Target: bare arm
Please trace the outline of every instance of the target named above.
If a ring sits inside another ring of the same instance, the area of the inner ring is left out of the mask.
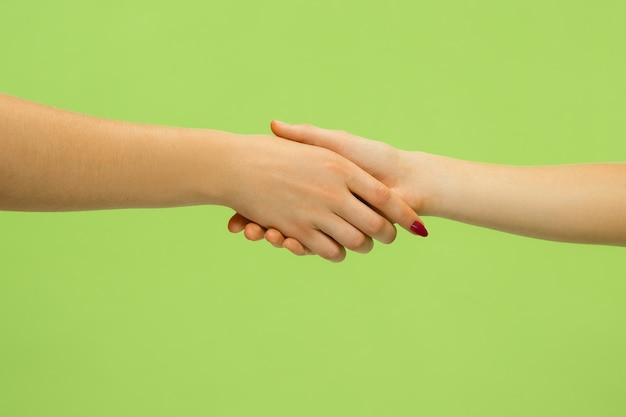
[[[330,149],[353,161],[394,190],[420,214],[441,217],[526,236],[559,241],[616,245],[626,245],[626,163],[588,164],[560,166],[526,167],[477,163],[423,153],[402,151],[383,143],[354,136],[344,132],[327,130],[307,125],[291,125],[275,122],[272,127],[276,134],[285,138]],[[249,226],[239,219],[241,225],[248,228],[248,236],[256,241],[264,230],[253,225]],[[286,246],[298,254],[306,253],[306,247],[287,238]],[[266,237],[273,243],[282,243],[276,230],[270,230]]]
[[[206,203],[218,204],[224,191],[220,176],[226,168],[221,162],[225,160],[229,134],[222,132],[144,125],[106,120],[48,107],[5,95],[0,95],[0,210],[59,211],[118,208],[179,206]],[[206,171],[206,166],[215,167]]]
[[[372,248],[372,237],[386,243],[393,241],[396,233],[390,219],[409,229],[419,218],[409,206],[387,187],[346,159],[328,150],[283,140],[269,135],[248,136],[208,130],[145,125],[106,120],[56,109],[0,94],[0,210],[57,211],[144,207],[166,207],[205,204],[225,205],[235,209],[264,227],[277,228],[296,238],[325,258],[339,262],[345,257],[344,247],[365,253]],[[366,205],[360,199],[375,207],[382,215]]]
[[[544,239],[570,242],[621,245],[626,245],[626,164],[582,164],[578,165],[526,167],[478,163],[420,153],[405,153],[403,157],[412,167],[412,190],[420,204],[423,213],[513,233]]]

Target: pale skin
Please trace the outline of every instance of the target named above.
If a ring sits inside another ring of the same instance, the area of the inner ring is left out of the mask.
[[[394,240],[396,233],[392,221],[409,230],[420,219],[412,208],[386,186],[352,162],[330,150],[286,140],[270,135],[241,135],[219,131],[136,124],[103,119],[65,111],[0,94],[0,210],[35,211],[60,211],[212,205],[228,206],[265,228],[281,230],[311,251],[331,261],[342,261],[346,255],[345,248],[364,253],[371,250],[374,238],[386,244]]]
[[[342,131],[333,131],[307,125],[291,125],[274,121],[271,128],[276,135],[294,141],[329,149],[351,160],[388,186],[420,214],[440,217],[511,233],[542,239],[567,242],[626,246],[626,163],[602,163],[554,166],[513,166],[473,162],[418,152],[403,151],[384,143],[358,137]],[[245,230],[246,237],[252,241],[264,238],[277,247],[284,247],[299,255],[313,253],[306,245],[277,228],[266,229],[237,214],[231,220],[231,231]]]

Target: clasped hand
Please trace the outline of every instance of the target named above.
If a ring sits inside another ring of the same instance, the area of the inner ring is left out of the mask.
[[[240,182],[256,186],[234,192],[235,201],[228,205],[238,210],[229,222],[229,230],[234,233],[243,231],[247,239],[255,241],[265,238],[276,247],[283,247],[298,255],[317,254],[331,261],[342,261],[346,255],[345,248],[362,253],[368,253],[373,247],[372,238],[389,244],[396,238],[395,222],[415,234],[427,235],[421,220],[412,207],[403,200],[400,184],[386,170],[400,163],[396,150],[385,144],[354,137],[342,132],[334,132],[309,126],[295,126],[273,121],[271,130],[282,138],[250,137],[249,152],[257,156],[250,165],[237,170]],[[271,154],[288,155],[282,162],[273,160]],[[274,212],[268,212],[268,207],[273,207]],[[358,162],[359,166],[345,157]]]

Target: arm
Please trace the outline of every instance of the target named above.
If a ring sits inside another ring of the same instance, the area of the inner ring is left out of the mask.
[[[619,245],[626,245],[626,164],[588,164],[557,166],[513,166],[478,163],[414,152],[404,155],[413,167],[413,187],[422,187],[421,197],[422,213],[441,217],[512,233],[543,239],[568,242]]]
[[[134,124],[95,118],[48,107],[0,94],[0,210],[55,211],[143,207],[166,207],[205,204],[217,204],[231,207],[263,226],[277,228],[298,239],[325,258],[338,261],[345,256],[344,247],[367,253],[372,245],[369,235],[387,244],[395,238],[395,229],[385,216],[408,228],[419,219],[405,203],[385,186],[351,162],[328,150],[282,140],[272,136],[247,136],[215,131]],[[381,215],[360,201],[356,195],[380,211]]]
[[[386,144],[357,137],[343,132],[331,131],[304,125],[290,125],[274,122],[273,129],[276,134],[289,139],[330,149],[353,161],[394,190],[417,211],[425,215],[432,215],[526,236],[559,241],[619,245],[626,245],[626,164],[586,164],[565,166],[525,167],[477,163],[417,152],[409,152],[398,150]],[[289,246],[297,251],[307,250],[290,241]],[[258,230],[251,226],[250,233],[252,238],[258,238]],[[276,231],[268,231],[270,240],[275,240]]]
[[[220,175],[227,168],[221,163],[226,158],[228,142],[232,135],[221,132],[144,125],[105,120],[52,108],[5,95],[0,95],[0,209],[27,211],[61,211],[120,208],[181,206],[205,203],[218,204],[225,191]],[[213,170],[203,170],[207,166],[213,166]]]

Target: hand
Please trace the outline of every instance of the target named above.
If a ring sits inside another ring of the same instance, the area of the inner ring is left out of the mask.
[[[361,138],[342,132],[326,130],[306,125],[289,125],[274,121],[271,128],[275,134],[291,140],[326,148],[342,155],[356,163],[388,186],[405,200],[413,207],[421,206],[419,199],[411,192],[413,188],[409,185],[411,166],[408,152],[401,151],[387,144]],[[248,240],[256,241],[264,238],[277,247],[283,247],[288,249],[296,255],[305,255],[314,253],[306,245],[291,237],[287,237],[275,228],[265,228],[236,213],[229,222],[229,230],[236,233],[244,230],[244,234]],[[409,229],[414,233],[426,236],[427,232],[421,221],[413,224]]]
[[[253,219],[260,229],[276,229],[299,242],[308,250],[332,261],[341,261],[345,256],[345,248],[364,253],[370,251],[373,244],[370,236],[384,243],[391,243],[395,238],[397,232],[389,220],[396,222],[408,230],[422,224],[416,213],[394,192],[350,161],[327,149],[288,141],[272,136],[244,136],[238,142],[241,151],[233,161],[234,167],[233,187],[226,199],[226,204],[235,209],[244,219]],[[239,217],[229,223],[229,229],[234,232],[241,231]],[[289,247],[289,237],[284,243]]]
[[[414,211],[421,213],[424,208],[425,189],[417,194],[416,190],[425,188],[426,183],[415,184],[419,177],[415,171],[417,165],[415,159],[415,152],[409,152],[398,149],[388,144],[356,136],[343,131],[329,130],[305,124],[299,125],[294,125],[272,120],[271,126],[273,133],[277,136],[294,141],[328,149],[342,156],[351,161],[396,192]]]

